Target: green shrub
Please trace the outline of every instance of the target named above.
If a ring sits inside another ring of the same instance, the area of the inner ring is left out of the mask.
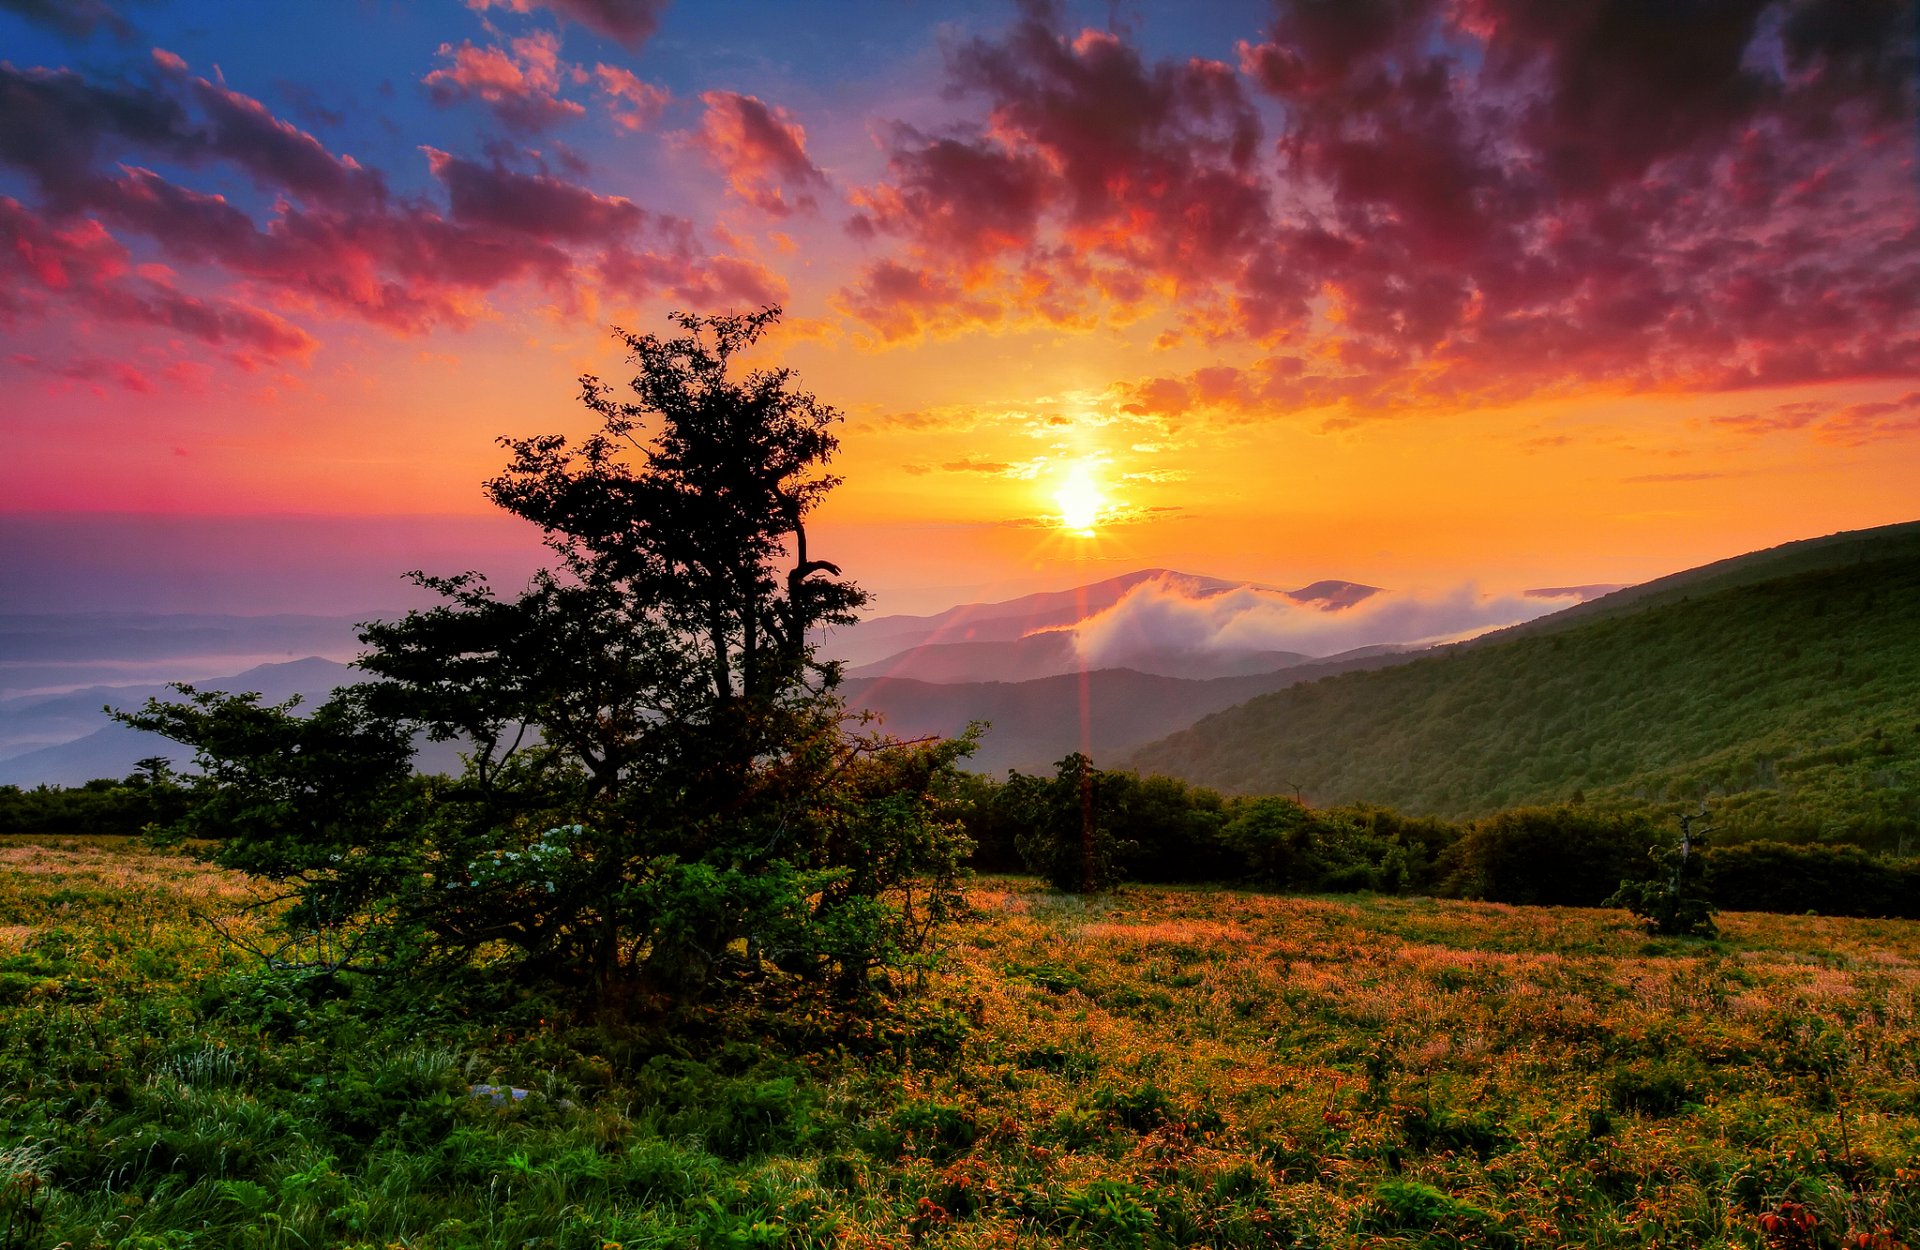
[[[1705,889],[1721,909],[1794,913],[1812,911],[1832,915],[1920,918],[1920,862],[1874,856],[1857,846],[1845,844],[1795,845],[1777,841],[1759,841],[1710,849],[1706,859]]]

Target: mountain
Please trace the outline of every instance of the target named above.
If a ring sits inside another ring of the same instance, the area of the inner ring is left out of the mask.
[[[1515,804],[1569,801],[1678,803],[1712,795],[1716,824],[1733,830],[1884,838],[1920,826],[1920,523],[1795,543],[1694,569],[1380,671],[1352,673],[1259,696],[1134,753],[1134,765],[1237,793],[1291,793],[1296,785],[1315,803],[1376,802],[1419,813],[1465,818]]]
[[[1515,636],[1556,632],[1595,620],[1616,617],[1717,592],[1779,579],[1798,573],[1841,569],[1870,563],[1920,558],[1920,520],[1800,540],[1725,559],[1603,594],[1556,613],[1482,636],[1481,642]],[[1606,589],[1600,587],[1572,587],[1526,592],[1545,595]]]
[[[311,655],[344,660],[358,651],[357,623],[379,614],[370,612],[356,616],[271,615],[249,616],[196,613],[71,612],[67,613],[0,613],[0,699],[10,703],[23,698],[94,686],[162,683],[175,680],[212,679],[256,664],[288,661]]]
[[[1339,613],[1379,593],[1378,588],[1328,579],[1294,591],[1152,568],[1070,590],[1033,595],[1000,603],[964,605],[930,617],[889,616],[833,631],[821,639],[821,657],[843,660],[849,677],[885,677],[925,682],[1018,681],[1078,672],[1089,665],[1069,629],[1114,608],[1131,594],[1158,586],[1175,588],[1184,602],[1195,603],[1237,592],[1256,592],[1324,612]],[[1173,647],[1160,638],[1139,637],[1114,645],[1095,667],[1124,667],[1148,674],[1199,679],[1266,673],[1313,658],[1300,652],[1267,648]]]
[[[1216,593],[1248,584],[1157,569],[1146,569],[1063,591],[1036,593],[1006,601],[960,605],[932,615],[887,615],[825,632],[818,642],[821,658],[842,660],[850,666],[868,665],[922,645],[970,642],[1011,642],[1040,631],[1060,629],[1113,606],[1139,584],[1170,577],[1192,583],[1198,593]]]
[[[126,777],[142,757],[165,756],[181,767],[191,760],[191,750],[165,739],[108,720],[102,708],[106,703],[127,711],[141,706],[149,695],[169,696],[172,692],[165,686],[97,687],[44,700],[15,699],[0,703],[0,713],[9,725],[92,725],[92,732],[0,760],[0,785],[78,785],[92,779]],[[196,683],[197,688],[233,692],[257,691],[266,703],[280,703],[296,695],[309,705],[324,701],[334,688],[364,679],[363,675],[336,661],[316,656],[294,661],[257,666],[233,676]],[[81,720],[82,702],[91,710],[91,717]]]
[[[1027,772],[1050,771],[1053,764],[1073,751],[1084,750],[1099,763],[1113,763],[1141,745],[1189,725],[1201,717],[1285,686],[1342,672],[1402,662],[1405,657],[1395,648],[1376,647],[1275,671],[1202,680],[1144,673],[1128,669],[1107,669],[1018,681],[945,683],[895,678],[851,678],[840,689],[851,708],[879,713],[887,732],[899,737],[956,736],[974,721],[991,726],[966,768],[996,776],[1013,767]]]

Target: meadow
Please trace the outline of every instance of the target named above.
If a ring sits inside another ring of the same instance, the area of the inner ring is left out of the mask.
[[[851,1014],[768,987],[700,1008],[581,1017],[485,983],[425,985],[270,969],[205,921],[251,930],[239,911],[263,895],[249,879],[122,839],[10,838],[0,852],[0,1247],[428,1247],[1430,1246],[1907,1247],[1920,1227],[1920,924],[1727,912],[1718,940],[1650,939],[1621,912],[1366,896],[1295,897],[1191,887],[1066,896],[1021,878],[980,878],[939,956],[896,973],[893,1005]]]

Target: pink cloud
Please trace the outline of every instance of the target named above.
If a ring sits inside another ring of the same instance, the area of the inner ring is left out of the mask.
[[[1902,6],[1798,0],[1763,22],[1760,4],[1669,9],[1624,3],[1544,7],[1512,0],[1425,0],[1340,6],[1281,0],[1265,37],[1241,44],[1237,69],[1208,59],[1148,59],[1123,31],[1066,31],[1038,5],[1000,37],[957,44],[948,57],[946,91],[972,107],[937,133],[900,125],[886,132],[887,176],[852,192],[851,233],[883,253],[842,296],[842,308],[896,341],[909,326],[964,324],[960,301],[1017,309],[1018,319],[1128,320],[1164,310],[1176,320],[1162,338],[1265,343],[1312,364],[1251,390],[1264,404],[1343,404],[1371,414],[1421,405],[1502,402],[1568,389],[1731,389],[1920,376],[1920,202],[1912,178],[1912,39],[1901,36]],[[1265,135],[1252,90],[1277,103],[1278,135]]]
[[[452,63],[429,73],[423,80],[433,101],[444,105],[476,100],[489,108],[507,130],[522,134],[536,133],[584,116],[584,106],[560,97],[563,75],[558,53],[558,38],[551,32],[542,31],[511,41],[510,51],[497,46],[482,48],[465,41],[458,47],[442,43],[437,54]]]
[[[86,221],[59,228],[50,226],[17,201],[0,196],[0,271],[8,294],[0,295],[0,320],[43,311],[47,302],[65,303],[104,320],[150,327],[188,336],[206,344],[273,357],[306,358],[318,344],[309,334],[273,312],[230,299],[192,295],[156,277],[134,273],[125,249],[96,222]]]
[[[595,66],[593,74],[601,92],[616,102],[610,111],[615,124],[628,131],[641,131],[653,126],[672,97],[668,91],[642,80],[630,71],[603,63]]]
[[[828,187],[828,179],[807,154],[805,129],[785,110],[750,96],[724,91],[709,91],[700,96],[707,109],[692,142],[708,161],[727,176],[731,193],[772,216],[784,217],[796,210],[812,211],[818,208],[817,194]]]

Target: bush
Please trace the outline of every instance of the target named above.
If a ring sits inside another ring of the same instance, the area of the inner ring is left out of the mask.
[[[1794,845],[1776,841],[1760,841],[1711,849],[1706,856],[1705,886],[1708,894],[1721,909],[1795,913],[1813,911],[1828,915],[1920,918],[1920,863],[1874,856],[1855,845]]]
[[[1054,779],[1045,780],[1012,773],[1007,785],[1013,810],[1019,813],[1021,826],[1015,845],[1026,868],[1060,890],[1082,893],[1104,891],[1116,885],[1123,875],[1122,864],[1134,848],[1117,837],[1115,831],[1124,810],[1126,787],[1096,767],[1085,754],[1075,753],[1058,762]]]
[[[1601,906],[1617,889],[1622,880],[1642,873],[1649,847],[1661,838],[1646,817],[1601,815],[1570,807],[1513,809],[1473,824],[1453,852],[1454,870],[1447,883],[1447,892],[1470,898],[1525,905]]]

